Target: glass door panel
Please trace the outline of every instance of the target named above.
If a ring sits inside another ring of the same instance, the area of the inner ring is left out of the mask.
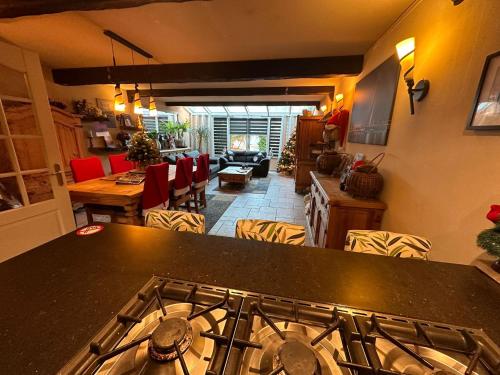
[[[11,159],[10,154],[8,147],[8,139],[4,138],[0,138],[0,174],[5,173],[13,172],[14,170]]]
[[[40,135],[40,131],[35,119],[35,115],[33,111],[32,104],[28,102],[9,100],[3,100],[2,103],[4,111],[10,134],[13,135]]]
[[[47,168],[45,157],[45,149],[43,144],[43,140],[41,137],[33,138],[16,138],[14,136],[12,140],[14,145],[15,151],[20,168],[23,171],[35,170]]]
[[[23,178],[27,193],[30,205],[32,204],[52,199],[54,198],[52,187],[50,181],[48,172],[44,172],[38,173],[24,175]]]
[[[23,207],[22,198],[17,180],[15,176],[0,178],[0,212],[12,209]]]
[[[10,96],[24,98],[30,98],[29,91],[25,74],[10,68],[4,65],[0,64],[0,95],[6,96]]]

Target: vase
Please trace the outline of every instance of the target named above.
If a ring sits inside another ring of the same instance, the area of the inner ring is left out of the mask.
[[[500,273],[500,258],[496,258],[498,259],[491,264],[491,268],[498,273]]]

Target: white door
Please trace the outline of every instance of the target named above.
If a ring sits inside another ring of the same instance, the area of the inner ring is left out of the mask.
[[[64,174],[58,172],[61,161],[56,134],[48,101],[45,83],[38,55],[6,43],[0,42],[0,262],[24,252],[64,234],[75,228],[69,195],[64,185]]]

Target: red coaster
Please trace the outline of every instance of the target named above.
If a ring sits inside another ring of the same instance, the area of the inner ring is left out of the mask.
[[[76,231],[76,235],[81,236],[86,236],[95,234],[104,230],[104,226],[102,225],[90,225],[81,228]]]

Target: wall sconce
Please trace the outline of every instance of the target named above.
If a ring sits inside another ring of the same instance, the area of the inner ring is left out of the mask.
[[[414,98],[418,101],[423,100],[428,93],[430,85],[429,80],[420,80],[416,85],[413,78],[415,43],[415,38],[411,37],[400,42],[396,45],[396,48],[400,62],[401,67],[404,73],[404,78],[408,87],[408,92],[410,100],[410,109],[412,116],[414,113]]]
[[[340,94],[336,94],[335,97],[336,102],[338,103],[344,100],[342,99],[344,98],[342,93],[338,93]]]

